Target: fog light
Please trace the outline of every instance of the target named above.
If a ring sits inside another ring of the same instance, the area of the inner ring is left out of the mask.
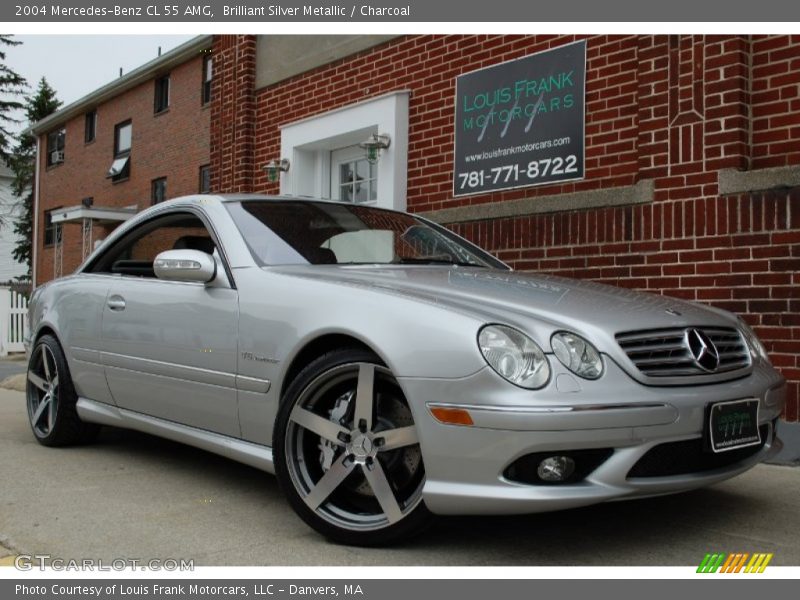
[[[551,482],[557,482],[566,480],[572,475],[575,469],[575,461],[571,458],[567,456],[552,456],[546,458],[540,462],[537,471],[539,478],[544,481]]]

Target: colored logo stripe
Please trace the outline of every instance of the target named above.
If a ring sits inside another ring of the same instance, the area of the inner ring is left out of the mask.
[[[742,568],[749,555],[748,553],[737,553],[733,555],[733,559],[731,563],[726,572],[729,573],[738,573]]]
[[[746,573],[763,573],[767,565],[770,561],[773,555],[772,553],[768,554],[760,553],[758,554],[754,554],[753,557],[745,570]]]
[[[716,554],[718,553],[711,554],[707,553],[697,570],[700,573],[714,573],[719,568],[726,556],[724,553]]]
[[[774,553],[755,553],[751,555],[748,553],[733,553],[729,554],[721,553],[706,553],[696,572],[701,573],[737,573],[741,572],[748,573],[763,573],[773,557]]]

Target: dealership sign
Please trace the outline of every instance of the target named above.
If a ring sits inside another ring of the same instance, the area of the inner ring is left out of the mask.
[[[459,196],[584,178],[584,135],[586,42],[581,41],[461,75],[456,80],[456,100],[454,174],[454,195]]]

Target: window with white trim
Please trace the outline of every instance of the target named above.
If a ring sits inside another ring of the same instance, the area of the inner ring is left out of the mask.
[[[377,202],[378,184],[378,171],[377,164],[372,164],[366,159],[364,150],[356,145],[336,150],[331,152],[331,199],[361,204]]]
[[[66,129],[63,127],[51,132],[47,136],[47,165],[51,166],[63,163],[65,155],[65,147]]]
[[[406,182],[408,151],[408,111],[409,91],[398,91],[311,117],[281,127],[281,158],[289,158],[291,166],[289,171],[281,175],[280,190],[282,194],[336,199],[401,210],[406,209]],[[357,145],[373,134],[385,134],[391,138],[390,146],[383,151],[375,165],[366,161],[366,151]]]

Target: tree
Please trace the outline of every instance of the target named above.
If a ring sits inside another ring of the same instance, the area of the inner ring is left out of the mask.
[[[30,279],[32,272],[33,212],[36,154],[36,138],[31,135],[21,135],[13,154],[10,159],[9,164],[14,174],[14,180],[12,184],[12,193],[17,197],[22,199],[21,211],[14,223],[14,231],[20,237],[13,251],[13,256],[17,262],[26,264],[28,268],[27,279]],[[57,99],[56,92],[42,76],[35,93],[24,104],[26,117],[29,123],[35,123],[56,111],[63,103]]]
[[[22,109],[23,105],[17,98],[24,94],[26,83],[25,79],[10,68],[5,64],[6,54],[2,48],[21,44],[21,42],[12,39],[12,36],[0,34],[0,160],[9,162],[9,152],[13,135],[9,129],[9,126],[18,122],[12,113],[16,110]]]

